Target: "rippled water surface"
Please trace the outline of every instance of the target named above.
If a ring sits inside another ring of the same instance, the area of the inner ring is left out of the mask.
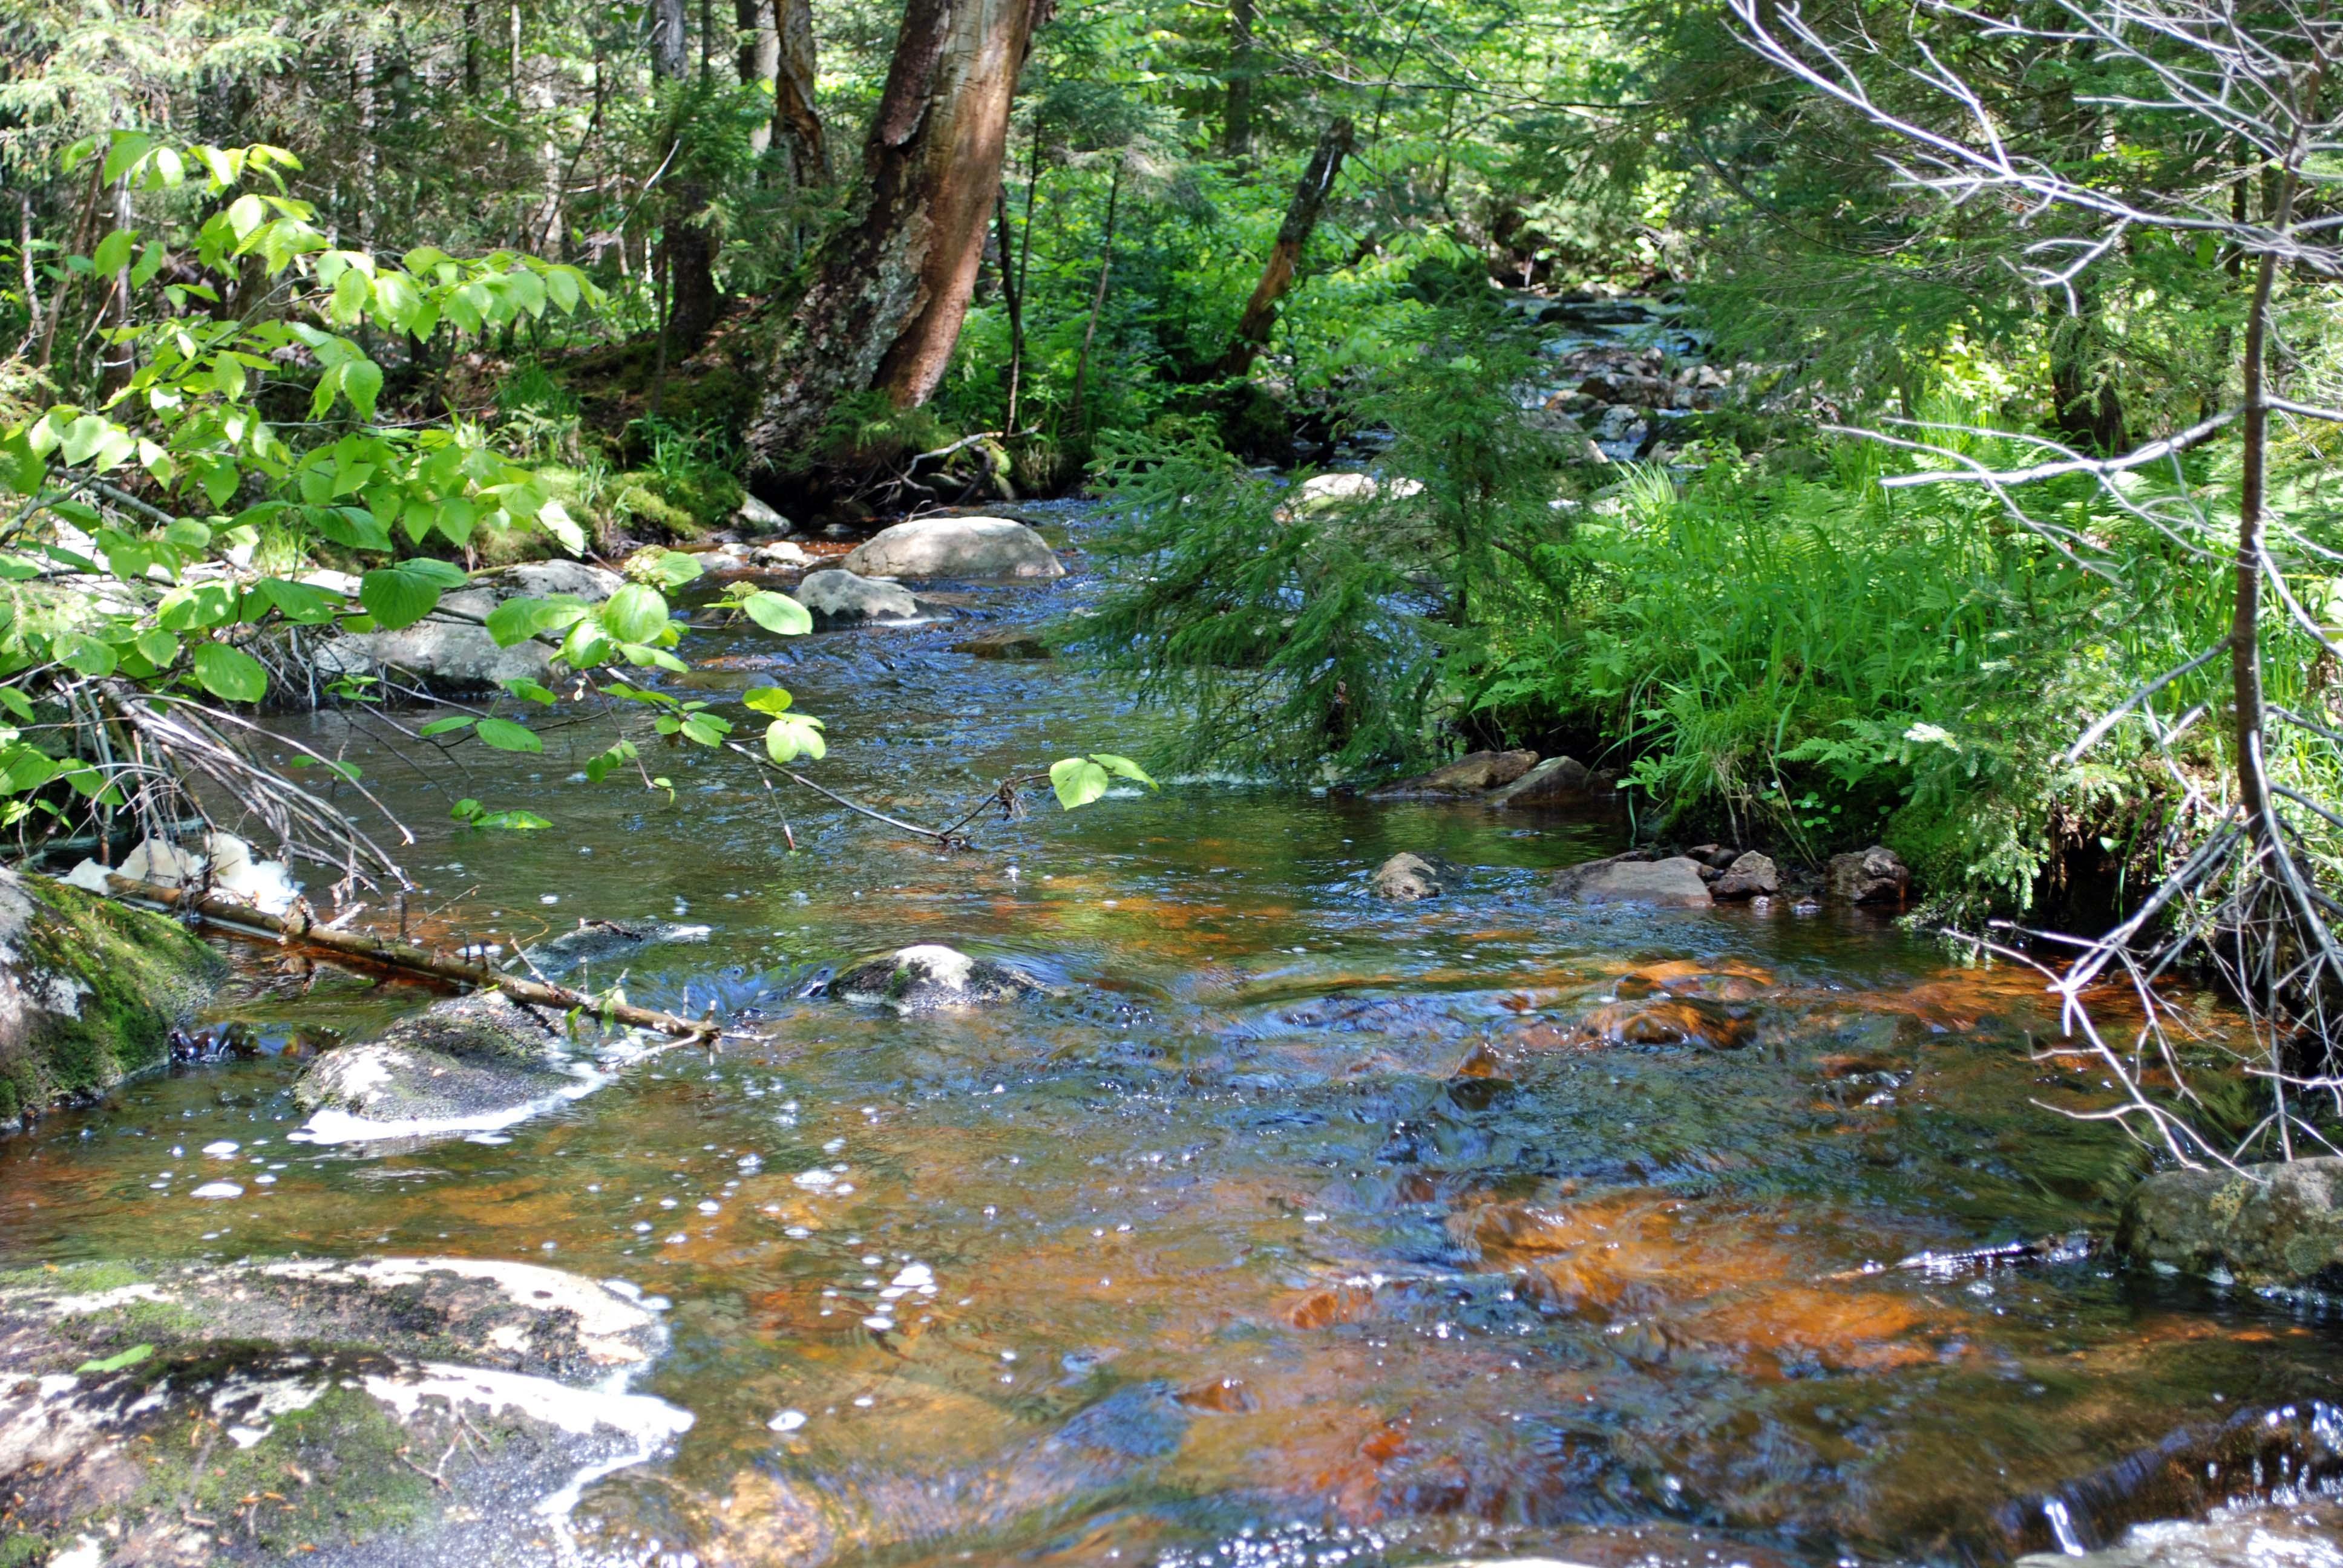
[[[742,759],[645,749],[674,793],[570,777],[613,733],[610,717],[549,731],[542,759],[478,753],[419,771],[331,715],[295,723],[308,743],[347,753],[417,831],[418,927],[512,941],[596,919],[701,922],[709,935],[637,954],[623,984],[634,1000],[741,1014],[722,1052],[668,1051],[557,1112],[492,1137],[403,1150],[297,1144],[288,1086],[304,1053],[427,998],[244,945],[249,981],[224,1011],[256,1025],[269,1054],[145,1081],[0,1147],[0,1245],[17,1259],[450,1252],[546,1261],[669,1297],[674,1349],[646,1386],[698,1416],[679,1452],[589,1493],[584,1513],[614,1553],[689,1550],[703,1563],[1406,1563],[1466,1553],[1544,1552],[1608,1563],[1996,1559],[2055,1544],[2045,1493],[2087,1541],[2129,1517],[2107,1468],[2187,1429],[2212,1432],[2243,1409],[2338,1397],[2337,1332],[2298,1309],[2120,1276],[2095,1257],[1997,1267],[1885,1268],[1910,1255],[2102,1230],[2137,1164],[2114,1131],[2057,1114],[2100,1102],[2082,1059],[2055,1057],[2036,988],[2010,971],[1973,972],[1870,917],[1572,910],[1544,893],[1546,871],[1614,849],[1621,823],[1360,802],[1202,780],[980,830],[976,851],[942,856],[809,796],[773,794]],[[949,649],[975,626],[1031,624],[1080,601],[1071,584],[972,591],[959,626],[831,634],[783,646],[757,632],[694,634],[683,648],[709,699],[778,678],[832,727],[822,781],[933,821],[1006,772],[1085,747],[1139,750],[1154,723],[1058,664],[980,661]],[[994,1010],[900,1019],[796,995],[820,967],[924,940],[1017,960],[1057,994]],[[1397,849],[1433,849],[1478,869],[1462,896],[1400,909],[1370,899],[1366,874]],[[446,809],[459,795],[538,810],[557,826],[535,837],[456,829]],[[219,1139],[240,1142],[245,1198],[197,1201]]]

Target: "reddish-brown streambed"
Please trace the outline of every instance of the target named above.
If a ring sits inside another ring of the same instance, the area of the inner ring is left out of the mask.
[[[537,1121],[406,1151],[290,1142],[299,1053],[424,1000],[424,993],[244,951],[248,980],[221,1010],[256,1030],[263,1055],[142,1081],[0,1146],[0,1246],[10,1260],[451,1253],[546,1262],[669,1298],[672,1347],[642,1385],[697,1416],[679,1448],[588,1492],[579,1525],[613,1559],[707,1563],[1399,1563],[1510,1553],[1622,1564],[1995,1561],[2251,1490],[2256,1453],[2332,1466],[2343,1340],[2315,1309],[2124,1271],[2079,1252],[2010,1267],[1881,1268],[1918,1253],[2104,1231],[2141,1161],[2114,1129],[2061,1116],[2106,1102],[2083,1058],[2039,1060],[2052,1020],[2024,975],[1956,969],[1938,948],[1870,916],[1572,910],[1545,895],[1544,872],[1614,847],[1615,826],[1201,781],[983,830],[977,851],[943,857],[812,799],[770,795],[746,761],[702,752],[658,754],[674,793],[571,779],[617,719],[548,731],[547,755],[411,769],[337,717],[301,729],[348,755],[423,836],[412,861],[447,928],[524,939],[590,917],[697,921],[710,932],[637,955],[625,990],[650,1006],[742,1010],[739,1034],[717,1056],[671,1051]],[[755,631],[689,638],[710,699],[774,678],[832,726],[822,780],[933,819],[1003,772],[1083,748],[1137,750],[1151,722],[1056,663],[985,662],[948,651],[966,625],[772,642]],[[1062,994],[985,1010],[902,1019],[795,994],[816,969],[912,941],[943,941],[1025,963]],[[1462,895],[1405,909],[1373,901],[1366,875],[1397,849],[1432,849],[1479,869]],[[552,818],[543,834],[479,833],[447,822],[458,795]],[[982,590],[980,613],[1039,620],[1082,588]],[[223,1139],[250,1179],[235,1202],[196,1200]],[[2224,1467],[2194,1494],[2172,1478]]]

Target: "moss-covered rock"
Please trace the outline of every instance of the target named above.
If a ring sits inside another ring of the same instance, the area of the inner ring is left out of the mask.
[[[13,1122],[66,1099],[104,1090],[126,1075],[164,1062],[170,1030],[188,1020],[226,976],[226,964],[203,941],[177,923],[44,878],[0,869],[0,1121]]]

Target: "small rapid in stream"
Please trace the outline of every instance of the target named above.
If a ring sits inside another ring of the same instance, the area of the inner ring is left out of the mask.
[[[0,1247],[12,1261],[457,1254],[547,1264],[665,1298],[669,1350],[636,1384],[696,1418],[679,1444],[586,1488],[575,1528],[597,1558],[679,1563],[1401,1563],[1512,1553],[1620,1565],[1989,1561],[2107,1540],[2124,1525],[2287,1482],[2318,1487],[2335,1467],[2343,1339],[2317,1308],[2123,1271],[2078,1246],[2023,1264],[1895,1267],[1901,1259],[2104,1230],[2141,1161],[2116,1129],[2061,1115],[2105,1103],[2085,1058],[2061,1055],[2036,981],[2007,969],[1976,972],[1869,914],[1572,909],[1544,891],[1547,872],[1620,847],[1624,822],[1360,800],[1207,779],[980,828],[977,850],[944,856],[810,796],[774,794],[742,758],[645,747],[673,794],[574,775],[636,712],[547,725],[545,755],[403,762],[341,714],[280,721],[364,777],[417,831],[418,931],[522,942],[595,919],[708,927],[629,956],[623,987],[638,1003],[738,1018],[720,1053],[669,1050],[509,1128],[417,1144],[302,1143],[288,1087],[306,1055],[421,1004],[428,995],[237,943],[242,981],[216,1015],[249,1026],[259,1054],[146,1079],[0,1145]],[[959,623],[775,640],[752,628],[689,636],[685,686],[715,701],[776,679],[831,726],[823,783],[938,821],[1008,774],[1084,748],[1139,752],[1158,722],[1061,663],[980,660],[950,649],[976,628],[1038,624],[1091,591],[1081,571],[1061,585],[970,588]],[[1016,960],[1054,994],[987,1010],[902,1017],[799,995],[822,968],[920,940]],[[1655,986],[1732,1010],[1740,1049],[1586,1042],[1575,1027],[1600,1006]],[[1370,897],[1368,874],[1395,850],[1433,851],[1476,869],[1460,895],[1403,908]],[[458,796],[552,819],[539,834],[478,832],[448,821]],[[1025,508],[1079,547],[1082,510]],[[234,1168],[239,1197],[197,1195]]]

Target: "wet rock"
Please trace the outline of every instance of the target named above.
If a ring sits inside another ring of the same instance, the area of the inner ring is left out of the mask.
[[[1594,785],[1589,770],[1574,759],[1565,756],[1542,759],[1520,777],[1491,792],[1485,803],[1493,809],[1532,808],[1570,804],[1586,798]]]
[[[733,521],[745,536],[752,538],[790,532],[792,526],[790,520],[754,495],[746,496],[733,514]]]
[[[2302,1286],[2343,1292],[2343,1158],[2326,1157],[2226,1170],[2184,1171],[2158,1174],[2140,1182],[2127,1201],[2116,1238],[2118,1250],[2133,1261],[2195,1274],[2225,1272],[2247,1286]]]
[[[548,977],[595,965],[625,962],[647,948],[663,942],[706,940],[711,928],[658,920],[625,923],[587,919],[572,930],[524,949],[524,956],[534,970]]]
[[[810,565],[814,559],[801,547],[789,540],[779,540],[758,545],[749,551],[749,558],[753,565],[768,568],[801,568]]]
[[[580,1092],[594,1082],[588,1070],[567,1051],[558,1022],[492,990],[442,1001],[396,1022],[377,1039],[342,1046],[318,1059],[294,1085],[297,1101],[316,1113],[303,1132],[318,1142],[371,1136],[389,1138],[494,1130]]]
[[[1863,850],[1833,856],[1826,865],[1825,886],[1829,898],[1841,903],[1865,904],[1904,901],[1909,890],[1911,873],[1895,851],[1877,845]]]
[[[1778,894],[1782,888],[1778,869],[1772,859],[1753,851],[1739,855],[1710,890],[1713,898],[1719,900],[1737,900]]]
[[[81,1263],[0,1274],[0,1333],[13,1374],[0,1380],[0,1484],[10,1489],[12,1551],[64,1562],[84,1539],[110,1543],[89,1563],[195,1565],[337,1553],[365,1543],[364,1562],[530,1561],[585,1478],[652,1458],[692,1424],[689,1413],[622,1387],[666,1342],[656,1313],[620,1289],[529,1264],[429,1258],[342,1261],[262,1260],[225,1266]]]
[[[1558,895],[1588,904],[1631,903],[1664,908],[1708,909],[1714,900],[1700,875],[1697,863],[1684,856],[1654,861],[1619,857],[1567,869],[1556,875],[1552,887]]]
[[[345,634],[334,638],[316,651],[315,663],[321,680],[357,677],[378,677],[443,694],[493,691],[514,678],[545,681],[555,649],[534,639],[500,648],[484,626],[465,621],[427,619],[399,630]]]
[[[1719,1050],[1738,1050],[1755,1041],[1755,1021],[1744,1011],[1713,1000],[1686,996],[1662,996],[1642,1000],[1619,1001],[1598,1008],[1579,1024],[1573,1042],[1586,1045],[1694,1045]]]
[[[1438,897],[1461,886],[1463,877],[1460,869],[1440,859],[1403,851],[1390,858],[1373,874],[1372,890],[1376,896],[1392,901],[1409,902]]]
[[[948,1008],[965,1007],[1014,1000],[1042,989],[1037,980],[1014,967],[975,957],[937,943],[907,947],[853,967],[830,983],[830,994],[849,1002],[880,1005],[902,1014]]]
[[[1037,632],[1029,628],[1005,628],[987,632],[952,645],[952,650],[982,658],[1007,660],[1041,660],[1052,658],[1051,650]]]
[[[1424,489],[1421,481],[1404,477],[1383,480],[1364,472],[1339,472],[1313,475],[1296,487],[1286,511],[1292,516],[1311,516],[1372,500],[1383,494],[1403,499],[1420,494]]]
[[[587,562],[561,558],[516,565],[486,580],[501,598],[518,597],[546,598],[567,594],[591,604],[606,600],[624,585],[625,578],[616,571]]]
[[[225,977],[226,967],[216,954],[176,922],[55,881],[0,868],[0,1125],[45,1111],[63,1100],[104,1090],[128,1074],[165,1063],[171,1032],[188,1022]]]
[[[1719,1000],[1744,1001],[1765,994],[1775,987],[1775,977],[1763,970],[1728,959],[1711,962],[1685,960],[1649,964],[1621,975],[1614,985],[1614,995],[1620,1000],[1635,1000],[1660,994],[1703,997]]]
[[[845,570],[866,577],[1048,579],[1064,576],[1064,568],[1040,533],[1012,518],[980,516],[922,518],[889,527],[848,554],[841,564]]]
[[[2208,1519],[2157,1521],[2131,1525],[2116,1543],[2095,1551],[2039,1553],[2017,1558],[2015,1568],[2343,1568],[2343,1504],[2330,1498],[2306,1498],[2288,1503],[2233,1505],[2219,1509]]]
[[[1525,750],[1474,752],[1432,771],[1373,790],[1371,798],[1385,799],[1473,796],[1502,788],[1527,775],[1539,761],[1536,753]]]
[[[792,596],[824,625],[851,624],[862,622],[905,622],[921,618],[920,604],[910,591],[895,583],[874,581],[848,570],[832,568],[808,573]]]

